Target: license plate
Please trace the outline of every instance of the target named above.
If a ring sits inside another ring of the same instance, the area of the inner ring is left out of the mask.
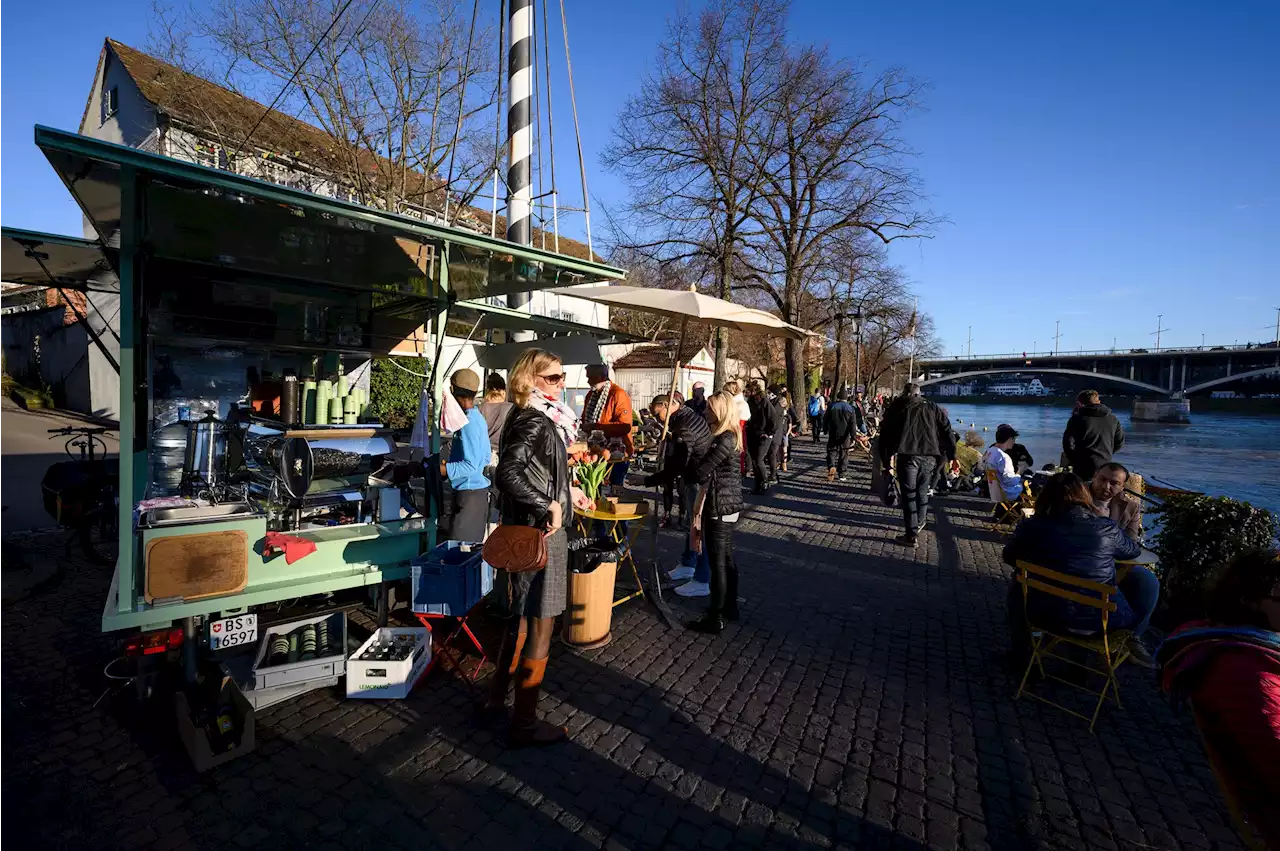
[[[256,614],[247,614],[214,621],[209,625],[209,645],[211,650],[216,650],[249,644],[257,640],[258,619]]]

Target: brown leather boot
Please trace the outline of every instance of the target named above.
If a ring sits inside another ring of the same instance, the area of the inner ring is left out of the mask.
[[[512,678],[518,667],[525,640],[525,633],[517,633],[513,640],[505,635],[503,645],[495,662],[496,666],[491,681],[488,697],[476,707],[475,716],[476,722],[485,725],[496,725],[507,720],[506,701],[506,694]]]
[[[537,705],[548,659],[523,659],[517,674],[511,726],[508,735],[508,745],[513,748],[552,745],[567,739],[567,729],[550,724],[537,717]]]
[[[827,478],[828,482],[834,482],[836,478],[836,468],[830,467],[827,472]]]

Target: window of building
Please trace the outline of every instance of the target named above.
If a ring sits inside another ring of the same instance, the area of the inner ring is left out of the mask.
[[[109,118],[115,115],[118,110],[118,87],[112,87],[103,91],[102,105],[103,119],[104,123]]]
[[[569,322],[578,323],[579,319],[576,312],[552,309],[547,311],[547,315],[551,318]]]

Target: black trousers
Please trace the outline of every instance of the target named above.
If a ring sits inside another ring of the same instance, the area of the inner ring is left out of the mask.
[[[484,541],[488,518],[489,488],[472,490],[453,490],[453,503],[447,539],[478,543]]]
[[[938,462],[933,456],[898,454],[896,468],[907,535],[915,537],[917,528],[924,523],[929,500],[928,491],[933,481]]]
[[[748,448],[755,480],[755,488],[757,492],[763,491],[769,476],[769,469],[775,466],[772,450],[772,437],[748,438]],[[773,471],[776,479],[776,467]]]
[[[838,476],[844,476],[848,454],[848,440],[843,440],[834,441],[828,442],[827,453],[827,467],[836,469]]]
[[[710,573],[710,592],[708,614],[714,617],[732,615],[736,617],[738,594],[738,571],[733,551],[733,534],[735,525],[709,516],[709,500],[703,510],[703,544],[706,549]]]
[[[822,432],[822,423],[821,414],[810,418],[812,438],[814,443],[819,444]]]

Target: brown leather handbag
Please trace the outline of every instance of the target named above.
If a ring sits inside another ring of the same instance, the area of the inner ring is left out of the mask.
[[[545,568],[548,560],[548,554],[545,534],[540,528],[510,524],[502,524],[497,527],[484,543],[482,554],[483,560],[493,567],[513,573],[534,572]]]

